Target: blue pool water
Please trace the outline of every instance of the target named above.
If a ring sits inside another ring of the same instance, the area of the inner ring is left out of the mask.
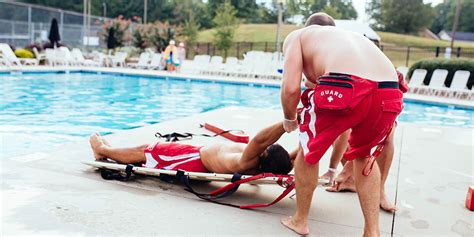
[[[93,132],[110,133],[118,130],[134,128],[167,120],[199,113],[227,106],[239,106],[280,109],[279,88],[198,81],[190,81],[174,79],[170,80],[133,76],[87,73],[35,73],[18,75],[0,74],[1,99],[0,109],[1,157],[27,154],[51,149],[56,146],[81,139]],[[474,111],[407,102],[400,120],[414,123],[474,128]]]

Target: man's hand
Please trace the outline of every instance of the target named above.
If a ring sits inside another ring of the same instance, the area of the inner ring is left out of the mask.
[[[297,119],[292,120],[286,119],[284,119],[283,124],[284,130],[288,133],[290,133],[298,128],[299,124],[297,120]]]

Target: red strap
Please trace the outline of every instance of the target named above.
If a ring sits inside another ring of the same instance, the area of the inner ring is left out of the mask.
[[[388,131],[386,136],[382,139],[382,141],[377,144],[377,148],[375,150],[371,155],[368,160],[365,167],[364,168],[362,174],[365,176],[371,175],[370,174],[373,168],[375,162],[378,157],[383,149],[385,145],[387,139],[390,135],[391,132],[393,128],[393,124]]]
[[[286,189],[272,202],[267,204],[253,204],[237,206],[232,204],[228,204],[217,202],[216,203],[228,205],[238,207],[242,209],[246,209],[266,207],[273,205],[278,202],[290,193],[295,187],[294,180],[293,176],[289,175],[276,175],[269,173],[264,173],[257,175],[253,176],[243,179],[237,181],[220,188],[210,193],[211,196],[216,196],[241,184],[267,177],[278,177],[277,184],[278,184]],[[286,178],[285,182],[282,181]]]
[[[241,209],[245,209],[258,208],[267,207],[273,205],[278,202],[286,196],[294,189],[295,185],[291,176],[287,181],[291,179],[291,184],[283,191],[281,195],[276,198],[273,202],[266,204],[254,204],[244,205],[240,206]]]
[[[229,184],[213,191],[209,194],[213,196],[214,196],[231,189],[240,184],[248,182],[266,177],[268,177],[264,175],[269,175],[265,173],[264,173],[257,175],[253,176],[243,179],[237,181]]]

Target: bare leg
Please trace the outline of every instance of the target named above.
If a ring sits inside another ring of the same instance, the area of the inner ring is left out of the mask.
[[[314,191],[317,185],[317,180],[318,174],[319,164],[311,165],[304,161],[304,156],[301,148],[295,161],[295,178],[296,192],[297,208],[296,212],[294,216],[282,219],[281,222],[283,225],[301,235],[306,235],[309,233],[308,220],[309,211],[311,204]]]
[[[354,163],[354,173],[355,183],[360,203],[364,217],[365,222],[364,229],[364,236],[380,236],[379,223],[380,193],[380,188],[381,178],[380,171],[376,162],[372,171],[369,176],[364,176],[362,172],[367,163],[367,159],[358,158],[360,159],[356,159],[351,163]]]
[[[96,160],[104,159],[109,158],[117,162],[126,164],[135,163],[143,163],[147,160],[144,154],[144,150],[146,149],[147,145],[142,145],[137,147],[129,148],[113,148],[109,145],[107,141],[98,134],[96,132],[90,136],[90,143]]]
[[[332,186],[327,188],[326,187],[326,191],[333,192],[347,191],[352,192],[356,192],[356,188],[354,179],[353,174],[353,162],[351,161],[347,161],[349,162],[346,162],[340,174],[336,177]]]
[[[334,182],[334,178],[335,178],[337,174],[337,170],[336,170],[338,165],[341,161],[343,157],[343,155],[346,151],[348,146],[348,141],[350,134],[351,129],[348,129],[340,135],[339,136],[333,143],[333,149],[330,160],[329,170],[320,177],[322,179],[327,179],[330,185]]]
[[[383,210],[394,213],[397,209],[397,207],[391,203],[385,193],[385,185],[392,162],[394,154],[394,142],[395,124],[386,141],[384,148],[377,159],[377,162],[379,166],[381,174],[381,188],[380,193],[381,201],[380,206]]]

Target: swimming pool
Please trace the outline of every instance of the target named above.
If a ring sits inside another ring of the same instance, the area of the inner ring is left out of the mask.
[[[259,85],[251,86],[247,85],[188,80],[155,78],[136,76],[75,72],[73,73],[25,73],[18,75],[0,74],[1,99],[0,104],[0,131],[2,138],[1,157],[21,155],[51,149],[51,147],[79,140],[93,132],[112,133],[118,130],[134,128],[163,121],[199,113],[227,106],[240,106],[280,109],[279,88]],[[398,120],[415,123],[447,126],[474,127],[474,111],[448,107],[406,102],[405,109]]]

